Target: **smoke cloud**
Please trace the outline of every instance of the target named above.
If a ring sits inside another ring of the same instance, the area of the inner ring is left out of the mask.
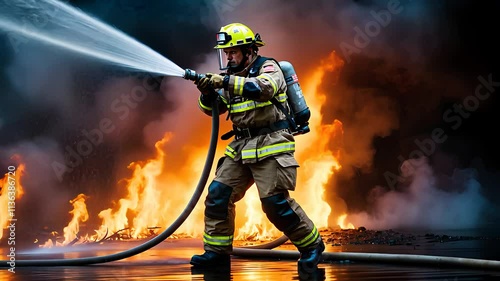
[[[16,202],[16,218],[20,218],[16,224],[19,228],[19,242],[21,245],[26,244],[32,244],[32,240],[25,238],[41,237],[48,237],[50,231],[64,227],[63,225],[68,218],[67,216],[68,202],[73,196],[71,188],[63,188],[50,167],[47,163],[56,159],[63,162],[63,156],[56,143],[51,139],[39,137],[31,141],[24,141],[11,145],[2,147],[0,154],[4,167],[7,168],[8,164],[18,166],[19,162],[24,164],[24,172],[18,169],[16,172],[21,174],[21,180],[15,183],[16,190],[22,189],[26,195]],[[36,217],[36,222],[26,218]],[[39,216],[36,214],[50,214],[51,215]]]
[[[402,165],[402,171],[401,180],[404,186],[401,190],[387,190],[380,186],[373,188],[370,193],[368,199],[373,205],[373,211],[369,213],[363,212],[349,216],[349,220],[356,225],[362,225],[371,229],[389,229],[393,228],[416,229],[472,229],[485,225],[479,224],[487,209],[492,206],[481,193],[481,185],[476,179],[475,171],[471,169],[455,170],[451,176],[445,178],[441,175],[436,175],[426,158],[419,158],[418,160],[412,159],[405,161]]]
[[[482,226],[496,220],[487,210],[493,207],[485,195],[494,193],[494,175],[487,172],[497,166],[493,162],[498,150],[491,142],[483,143],[481,135],[493,136],[473,129],[475,125],[493,118],[492,107],[495,103],[493,83],[498,73],[490,61],[494,51],[490,46],[477,50],[473,44],[457,44],[476,37],[472,30],[491,30],[495,24],[483,14],[489,9],[498,11],[498,5],[490,3],[485,7],[479,7],[468,1],[344,1],[340,2],[318,1],[312,3],[283,1],[274,5],[242,4],[220,20],[224,24],[235,21],[247,23],[260,33],[267,44],[261,51],[266,55],[291,61],[300,75],[305,76],[333,51],[346,62],[342,69],[323,80],[320,91],[330,94],[321,112],[326,124],[340,119],[344,128],[343,152],[340,160],[343,167],[331,180],[327,194],[333,209],[332,220],[343,212],[361,213],[352,219],[358,224],[372,227],[467,228]],[[425,158],[427,162],[406,183],[410,189],[400,182],[402,165],[414,158]],[[475,89],[490,86],[483,96],[476,96]],[[491,163],[488,167],[474,165],[475,161]],[[464,108],[464,115],[460,115],[459,108]],[[412,206],[412,210],[404,209],[406,205]],[[423,209],[430,204],[437,207]],[[402,209],[394,215],[391,211]]]
[[[485,131],[478,130],[478,124],[492,122],[497,98],[493,95],[484,98],[474,95],[479,84],[491,94],[500,80],[495,53],[499,46],[485,38],[477,38],[476,30],[494,35],[493,15],[499,8],[495,1],[480,5],[470,1],[259,1],[140,1],[124,0],[104,1],[67,1],[114,26],[167,57],[183,68],[193,68],[200,72],[217,72],[214,49],[214,33],[223,25],[233,22],[245,23],[261,35],[266,44],[261,50],[262,55],[292,62],[299,76],[306,77],[333,51],[345,61],[344,68],[323,80],[320,90],[329,95],[321,113],[326,124],[338,119],[343,123],[344,133],[341,161],[342,169],[334,175],[328,184],[327,197],[333,205],[344,205],[353,222],[373,228],[396,227],[474,227],[484,213],[484,207],[499,204],[494,188],[498,178],[497,139]],[[45,186],[43,194],[49,194],[56,212],[66,214],[69,208],[68,200],[82,192],[90,196],[88,210],[100,210],[109,204],[109,199],[122,195],[115,187],[118,180],[130,174],[124,164],[146,158],[155,153],[154,144],[168,131],[178,132],[167,145],[173,159],[180,159],[188,148],[182,146],[186,138],[194,138],[191,148],[199,148],[209,133],[209,117],[189,114],[195,110],[198,93],[191,83],[179,78],[155,77],[118,68],[30,41],[14,47],[8,33],[0,33],[1,66],[0,79],[0,164],[4,167],[13,162],[11,156],[16,153],[27,163],[26,202],[33,202],[40,194],[40,186]],[[62,228],[58,223],[69,220],[55,218],[32,225],[33,228]],[[422,155],[426,162],[409,174],[401,168]],[[56,213],[44,206],[34,204],[30,213]],[[468,117],[457,111],[455,105],[461,105]]]
[[[62,229],[69,220],[68,211],[72,208],[68,201],[80,193],[85,193],[91,199],[86,202],[91,214],[111,204],[111,199],[123,196],[124,191],[116,188],[118,180],[131,175],[126,164],[148,157],[155,152],[153,144],[160,139],[149,139],[143,135],[143,129],[163,115],[173,111],[179,105],[170,96],[180,94],[173,89],[163,92],[159,90],[163,79],[166,84],[169,79],[114,66],[87,56],[82,56],[60,48],[39,43],[35,40],[0,30],[0,45],[2,68],[0,75],[0,129],[2,137],[0,141],[0,165],[4,167],[26,163],[26,171],[22,184],[26,191],[19,204],[19,215],[24,217],[23,223],[31,229],[23,233],[43,239],[45,235],[37,235],[36,231]],[[70,4],[99,19],[120,29],[179,65],[188,66],[195,64],[202,47],[206,50],[212,44],[208,38],[214,31],[196,35],[188,31],[192,29],[202,32],[208,28],[201,23],[200,6],[177,1],[144,5],[137,2],[116,0],[100,4],[96,1],[69,1]],[[46,24],[36,22],[36,15],[27,15],[25,20],[37,28],[48,28]],[[94,214],[88,222],[90,229],[100,224]],[[184,25],[186,29],[168,28],[179,24]],[[194,19],[186,16],[194,14]],[[44,214],[43,219],[36,214]],[[181,53],[178,46],[183,46]]]

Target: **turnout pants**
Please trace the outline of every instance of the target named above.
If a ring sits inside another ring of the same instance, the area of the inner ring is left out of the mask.
[[[208,188],[208,194],[205,201],[205,210],[204,249],[220,253],[231,253],[235,227],[235,203],[240,200],[251,185],[255,183],[257,187],[263,210],[276,228],[283,232],[300,251],[311,249],[317,246],[321,238],[317,229],[297,202],[289,196],[289,190],[295,190],[298,163],[292,154],[283,154],[272,156],[253,164],[243,164],[228,157],[220,158],[216,172],[216,176]]]

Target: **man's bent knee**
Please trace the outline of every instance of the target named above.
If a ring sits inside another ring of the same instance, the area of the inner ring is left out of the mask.
[[[279,230],[286,233],[296,227],[300,223],[300,219],[298,215],[294,212],[286,198],[284,193],[280,193],[266,198],[261,198],[262,207],[268,218]]]
[[[217,181],[212,181],[208,189],[208,194],[205,201],[205,216],[214,219],[218,219],[225,220],[228,215],[228,207],[230,198],[232,191],[231,187]]]

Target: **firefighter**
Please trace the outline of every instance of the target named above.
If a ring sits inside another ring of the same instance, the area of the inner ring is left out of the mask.
[[[317,228],[298,203],[288,194],[295,189],[298,164],[294,156],[295,146],[294,137],[290,130],[286,114],[278,108],[278,104],[290,110],[286,98],[287,85],[279,65],[275,60],[262,57],[258,54],[259,48],[265,45],[259,34],[254,34],[250,28],[240,23],[232,23],[221,28],[217,35],[217,44],[215,48],[218,52],[221,74],[208,73],[195,83],[201,94],[198,101],[201,110],[211,117],[212,103],[217,98],[220,114],[227,113],[233,124],[233,129],[229,135],[234,135],[234,139],[227,145],[224,156],[218,160],[215,177],[208,188],[208,194],[205,200],[204,233],[203,239],[205,254],[193,256],[190,263],[195,267],[211,267],[218,265],[229,264],[235,226],[235,204],[254,183],[257,187],[263,210],[274,226],[285,234],[300,252],[299,267],[316,267],[320,260],[325,247]],[[272,98],[278,100],[273,103]],[[227,59],[226,65],[223,57]]]

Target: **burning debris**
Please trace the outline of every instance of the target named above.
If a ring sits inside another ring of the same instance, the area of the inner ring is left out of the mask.
[[[342,229],[333,231],[329,233],[324,237],[327,243],[329,243],[333,246],[352,245],[374,244],[379,245],[410,245],[416,241],[417,237],[412,234],[407,234],[401,233],[391,230],[380,231],[368,230],[364,227],[360,227],[356,229]]]
[[[391,229],[385,230],[368,230],[364,227],[360,227],[356,229],[347,229],[331,230],[323,232],[322,235],[324,241],[333,246],[356,245],[385,245],[394,246],[398,245],[417,246],[427,243],[444,243],[457,241],[472,240],[500,239],[500,237],[496,238],[492,238],[481,236],[465,236],[461,235],[457,236],[427,233],[423,234],[419,234],[403,232],[399,232]]]
[[[79,236],[78,233],[74,234],[74,239],[69,242],[65,242],[65,237],[60,235],[55,231],[53,231],[47,235],[46,242],[41,242],[43,241],[35,238],[34,244],[38,245],[38,247],[42,248],[63,247],[67,247],[75,245],[96,243],[99,244],[103,243],[107,241],[125,241],[134,239],[138,239],[133,237],[134,229],[130,228],[126,228],[118,230],[110,235],[109,236],[107,231],[101,238],[98,234],[91,236],[87,235],[83,236]],[[145,239],[151,238],[157,236],[159,231],[162,228],[157,226],[155,227],[148,227],[146,232],[140,236]],[[173,235],[168,238],[177,239],[181,237],[181,235]]]

